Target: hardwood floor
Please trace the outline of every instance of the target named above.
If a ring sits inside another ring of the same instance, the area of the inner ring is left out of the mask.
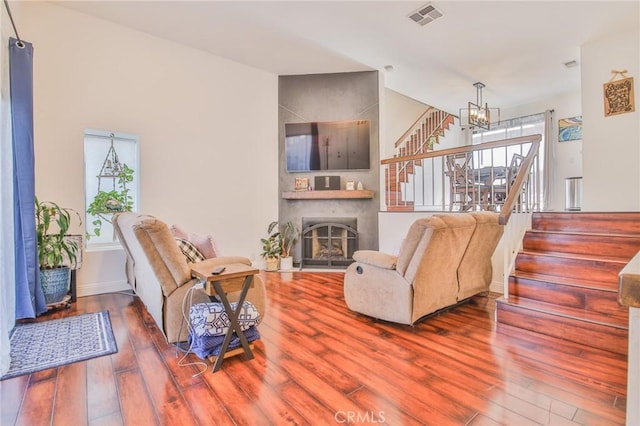
[[[110,294],[80,298],[72,308],[43,316],[41,320],[108,309],[119,349],[118,353],[0,382],[1,425],[149,425],[153,424],[186,425],[302,424],[317,425],[346,423],[404,425],[489,425],[570,424],[603,425],[625,424],[626,357],[506,326],[495,327],[495,297],[476,297],[470,302],[430,318],[413,327],[380,322],[349,311],[343,301],[342,273],[262,273],[268,292],[268,312],[259,328],[262,338],[255,342],[253,361],[242,355],[226,359],[217,374],[210,370],[194,378],[198,365],[180,366],[174,347],[168,344],[138,299],[125,294]],[[188,360],[198,361],[192,354]]]

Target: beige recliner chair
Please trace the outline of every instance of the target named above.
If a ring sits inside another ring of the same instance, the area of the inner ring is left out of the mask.
[[[148,215],[127,212],[114,215],[112,222],[117,235],[127,255],[126,266],[127,279],[136,293],[144,303],[147,309],[165,335],[169,343],[187,341],[188,331],[183,315],[188,315],[189,303],[185,303],[185,313],[182,309],[183,299],[194,304],[209,301],[209,297],[200,289],[190,290],[198,280],[191,277],[190,267],[180,251],[168,226],[160,220]],[[263,281],[259,275],[254,275],[254,287],[249,290],[246,300],[251,301],[260,313],[261,318],[265,317],[266,293]],[[216,258],[212,266],[239,263],[251,265],[250,260],[244,257],[228,256]],[[237,301],[239,292],[228,294],[230,302]]]
[[[412,224],[403,243],[398,257],[376,251],[362,250],[354,253],[355,262],[346,270],[344,282],[344,296],[349,309],[378,319],[405,324],[414,324],[424,316],[453,305],[475,294],[488,291],[491,281],[491,256],[502,233],[502,227],[498,225],[497,214],[453,213],[420,219]],[[461,264],[463,280],[459,280]],[[481,228],[476,227],[478,222],[482,224]]]
[[[489,292],[490,287],[493,275],[492,260],[492,256],[504,232],[504,226],[499,224],[499,214],[494,212],[482,211],[468,213],[476,220],[476,224],[474,232],[458,268],[459,291],[458,296],[459,301],[466,299],[475,295]]]

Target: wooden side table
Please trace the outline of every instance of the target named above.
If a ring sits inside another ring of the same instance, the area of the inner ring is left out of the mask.
[[[203,261],[192,264],[191,269],[192,275],[205,281],[204,290],[209,296],[218,296],[229,316],[230,326],[226,334],[220,351],[215,360],[212,371],[216,373],[220,368],[224,358],[241,353],[241,348],[250,360],[254,358],[251,348],[238,322],[238,317],[249,289],[253,287],[253,277],[259,270],[245,264],[235,264],[221,265],[213,259]],[[227,293],[241,291],[235,311],[232,309],[227,297]],[[234,330],[240,341],[242,347],[227,352]],[[217,275],[211,273],[218,266],[225,266],[225,271]]]

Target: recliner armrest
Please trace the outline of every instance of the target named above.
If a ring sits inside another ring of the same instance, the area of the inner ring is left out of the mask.
[[[384,269],[395,270],[397,262],[397,257],[389,254],[377,251],[371,250],[359,250],[353,253],[353,259],[359,262],[371,265]]]

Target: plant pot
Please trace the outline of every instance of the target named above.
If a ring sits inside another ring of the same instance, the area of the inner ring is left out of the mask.
[[[44,293],[46,304],[52,304],[57,303],[62,301],[69,291],[70,277],[70,269],[66,265],[61,267],[46,269],[41,269],[40,272],[41,285]]]
[[[271,257],[273,258],[267,258],[265,259],[266,263],[266,271],[277,271],[278,269],[278,260],[280,260],[276,257]]]
[[[283,270],[288,271],[293,269],[293,258],[292,256],[288,256],[286,257],[281,257],[280,260],[280,270]]]

